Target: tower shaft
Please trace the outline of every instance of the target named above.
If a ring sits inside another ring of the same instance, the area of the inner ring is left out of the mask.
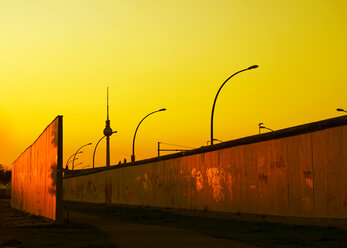
[[[108,86],[107,88],[107,115],[106,126],[104,130],[104,134],[106,137],[106,167],[110,167],[110,136],[111,136],[113,132],[110,126],[109,113],[109,107],[108,98],[109,100],[108,93]]]

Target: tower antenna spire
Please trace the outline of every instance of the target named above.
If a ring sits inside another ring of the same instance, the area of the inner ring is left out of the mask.
[[[107,89],[107,120],[109,120],[109,97],[108,86]]]

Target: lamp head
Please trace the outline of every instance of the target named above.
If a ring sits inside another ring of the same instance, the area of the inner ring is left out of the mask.
[[[259,123],[258,125],[259,127],[265,123]]]
[[[342,112],[346,111],[344,109],[338,108],[337,107],[336,111]]]
[[[166,111],[166,108],[163,108],[158,111]]]
[[[255,65],[248,67],[248,70],[255,69],[259,67],[258,65]]]

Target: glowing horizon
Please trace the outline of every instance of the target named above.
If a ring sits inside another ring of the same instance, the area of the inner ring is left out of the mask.
[[[111,135],[111,166],[126,158],[130,161],[133,134],[139,121],[150,112],[163,108],[168,110],[152,116],[144,121],[137,134],[135,153],[137,160],[157,156],[157,141],[192,147],[204,146],[210,137],[210,118],[213,101],[219,87],[232,73],[258,63],[259,68],[238,75],[226,84],[218,97],[214,117],[214,138],[226,141],[258,133],[258,123],[263,122],[266,126],[275,130],[343,115],[335,108],[347,108],[345,93],[347,89],[345,66],[347,35],[345,31],[347,26],[347,2],[340,0],[326,2],[302,1],[279,2],[274,0],[238,2],[226,1],[154,1],[150,3],[141,1],[79,1],[69,2],[36,0],[3,3],[0,12],[1,51],[0,98],[0,163],[9,166],[41,133],[48,124],[58,115],[64,115],[64,166],[68,157],[84,144],[92,142],[79,157],[82,166],[91,165],[94,146],[102,136],[106,118],[106,87],[109,86],[111,128],[119,133]],[[97,166],[105,165],[105,140],[99,144],[96,157]]]

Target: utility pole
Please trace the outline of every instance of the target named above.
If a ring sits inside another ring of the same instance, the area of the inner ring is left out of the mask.
[[[109,101],[108,86],[107,88],[107,115],[106,126],[103,132],[106,137],[106,167],[110,167],[110,136],[111,136],[113,132],[110,126],[109,113]]]

